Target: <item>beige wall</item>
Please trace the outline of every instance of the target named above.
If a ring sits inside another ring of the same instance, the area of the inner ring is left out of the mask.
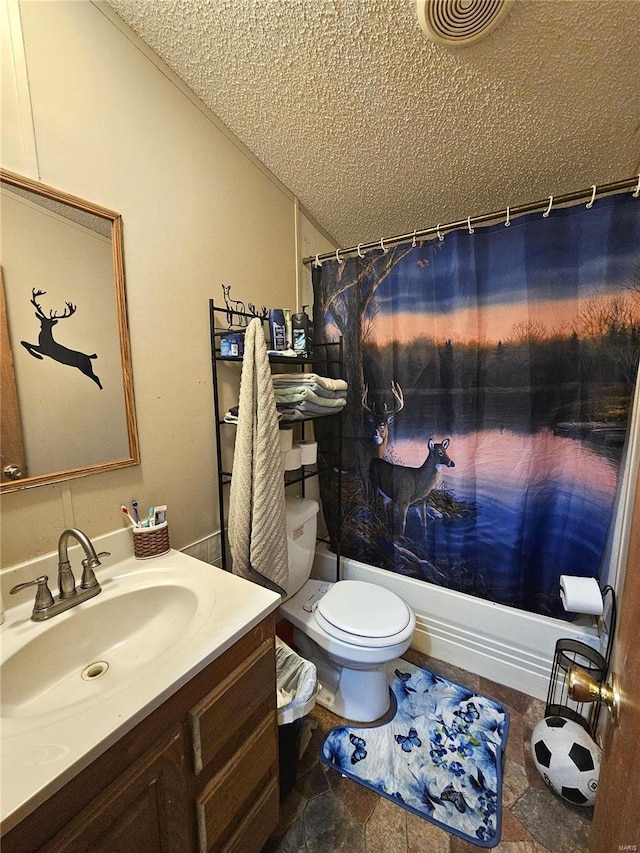
[[[302,277],[297,259],[301,231],[311,251],[325,251],[327,243],[300,213],[295,200],[110,12],[88,2],[27,2],[19,6],[32,112],[25,108],[24,70],[20,66],[21,43],[14,45],[11,86],[3,70],[3,115],[2,166],[123,214],[126,281],[136,403],[142,465],[2,496],[2,566],[53,550],[64,525],[76,525],[92,536],[121,526],[120,505],[136,497],[143,507],[160,502],[168,504],[172,544],[180,548],[218,529],[208,310],[208,298],[222,299],[221,283],[232,285],[232,296],[258,305],[294,307]],[[8,3],[15,19],[16,3]],[[3,64],[11,58],[4,49]]]

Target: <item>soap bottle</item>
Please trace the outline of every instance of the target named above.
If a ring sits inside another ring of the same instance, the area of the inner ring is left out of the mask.
[[[310,319],[306,312],[307,305],[302,305],[302,313],[294,313],[292,316],[292,340],[294,352],[299,356],[306,356],[309,354],[311,345],[310,336]]]

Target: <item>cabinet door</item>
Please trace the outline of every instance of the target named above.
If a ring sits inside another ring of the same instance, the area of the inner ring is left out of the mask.
[[[136,761],[125,774],[108,788],[84,810],[51,842],[41,849],[41,853],[147,853],[192,853],[194,846],[194,835],[184,779],[185,758],[182,733],[178,731],[171,737]]]

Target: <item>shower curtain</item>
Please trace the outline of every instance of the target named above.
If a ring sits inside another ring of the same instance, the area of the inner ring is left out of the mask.
[[[558,597],[559,575],[599,576],[613,507],[640,351],[640,201],[627,194],[598,199],[590,210],[583,204],[552,210],[548,218],[535,213],[487,227],[452,231],[442,239],[415,241],[313,266],[314,322],[318,341],[343,339],[344,373],[349,385],[348,404],[342,416],[343,455],[340,478],[334,465],[321,479],[323,509],[333,544],[340,538],[341,553],[378,567],[533,612],[569,619]],[[333,458],[338,435],[337,419],[324,417],[315,423],[320,451]],[[337,518],[336,484],[341,480],[341,517]]]

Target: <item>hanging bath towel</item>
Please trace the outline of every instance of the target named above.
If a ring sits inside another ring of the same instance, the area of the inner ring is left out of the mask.
[[[234,573],[255,582],[277,587],[280,592],[288,590],[288,565],[283,467],[279,439],[278,421],[269,362],[261,320],[254,318],[247,327],[239,397],[238,420],[229,504],[229,519],[228,532]]]

